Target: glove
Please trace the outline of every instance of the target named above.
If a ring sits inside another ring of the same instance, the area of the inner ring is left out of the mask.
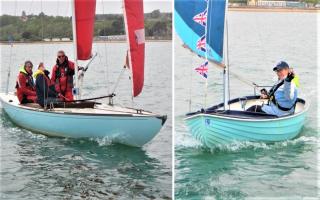
[[[68,75],[71,76],[73,76],[75,73],[75,71],[71,69],[68,70]]]
[[[289,82],[293,81],[291,80],[294,79],[294,73],[292,72],[290,73],[289,73],[285,80],[285,81]]]

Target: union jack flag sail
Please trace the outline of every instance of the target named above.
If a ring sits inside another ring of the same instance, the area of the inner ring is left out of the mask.
[[[132,86],[133,84],[132,93],[133,97],[137,96],[141,93],[144,83],[144,69],[145,47],[145,40],[144,21],[143,0],[123,0],[124,8],[124,15],[126,31],[127,36],[129,45],[128,58],[128,62],[132,75]]]
[[[226,0],[175,0],[174,5],[175,10],[174,14],[175,18],[175,29],[177,33],[182,40],[185,45],[198,55],[212,61],[220,63],[222,62],[223,54],[223,46],[224,30],[225,20],[226,4]],[[204,45],[199,46],[201,40],[204,36],[206,41]]]

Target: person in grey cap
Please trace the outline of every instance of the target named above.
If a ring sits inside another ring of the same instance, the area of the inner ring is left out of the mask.
[[[294,112],[296,103],[298,95],[298,90],[299,84],[298,77],[294,73],[292,69],[290,69],[288,64],[284,61],[280,61],[272,70],[277,73],[278,78],[278,82],[271,88],[269,92],[264,89],[265,92],[262,92],[261,97],[263,99],[269,99],[269,103],[262,106],[257,106],[249,108],[247,111],[262,112],[278,116],[278,117],[293,114]]]

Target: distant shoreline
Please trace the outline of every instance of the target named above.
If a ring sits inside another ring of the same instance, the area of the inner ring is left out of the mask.
[[[30,44],[64,44],[71,43],[74,41],[26,41],[22,42],[18,41],[16,42],[14,42],[13,45]],[[118,40],[120,41],[93,41],[93,43],[124,43],[127,41],[123,40]],[[146,43],[151,42],[170,42],[173,40],[146,40]],[[8,42],[0,41],[0,45],[11,45]]]
[[[249,12],[309,12],[313,13],[320,12],[320,9],[318,8],[298,8],[280,7],[260,7],[242,6],[244,7],[238,6],[240,7],[228,7],[229,11]]]

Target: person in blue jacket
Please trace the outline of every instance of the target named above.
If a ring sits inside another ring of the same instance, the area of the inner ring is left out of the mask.
[[[253,111],[253,109],[257,112],[262,112],[280,117],[283,116],[293,114],[295,110],[295,106],[297,101],[298,95],[299,80],[298,76],[294,74],[293,70],[291,70],[288,64],[284,61],[280,61],[272,70],[277,73],[278,79],[277,83],[274,85],[268,93],[263,93],[261,96],[262,99],[269,99],[269,103],[262,106],[263,107],[256,108],[250,108],[246,111]]]

